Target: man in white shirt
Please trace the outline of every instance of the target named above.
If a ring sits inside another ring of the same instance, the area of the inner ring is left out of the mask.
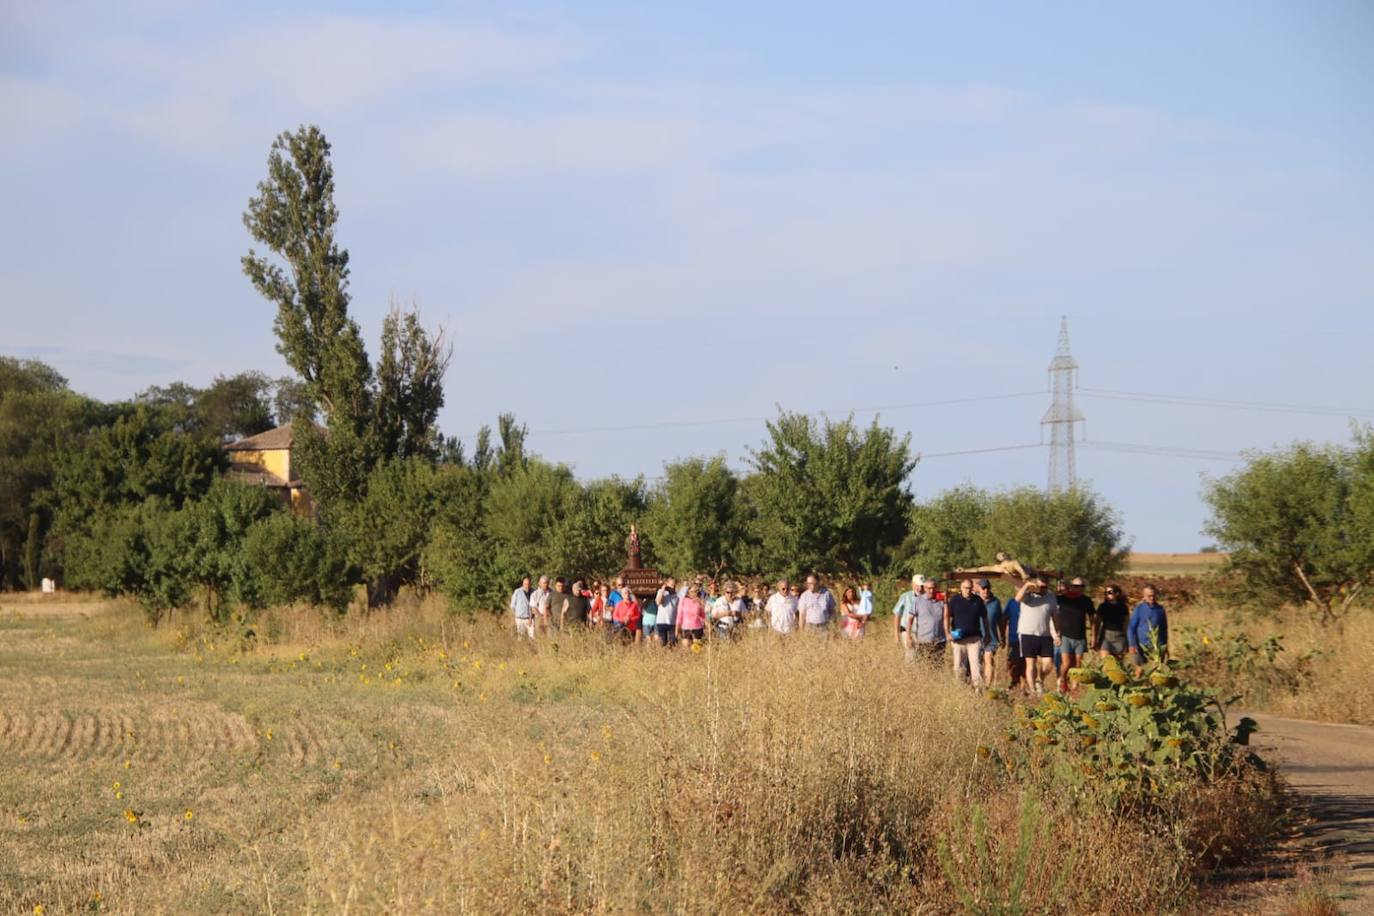
[[[552,599],[552,594],[549,588],[549,576],[541,575],[538,581],[538,588],[531,593],[529,601],[534,620],[540,629],[547,631],[549,624],[549,617]]]
[[[656,621],[656,627],[660,645],[671,646],[675,644],[675,633],[676,615],[679,598],[676,588],[676,581],[674,577],[668,575],[656,594],[655,601],[658,611]]]
[[[520,586],[516,588],[512,594],[509,605],[514,615],[516,634],[534,638],[534,623],[530,600],[532,592],[530,575],[526,575],[522,577]]]
[[[733,583],[728,583],[724,589],[724,594],[714,602],[709,612],[710,620],[715,631],[718,635],[727,636],[733,634],[735,628],[742,619],[745,611],[745,603],[743,598],[737,596],[737,589]]]
[[[786,635],[794,631],[797,623],[798,599],[790,593],[790,582],[784,577],[777,582],[777,592],[770,596],[765,605],[770,625],[775,632]]]
[[[829,591],[821,584],[820,577],[813,572],[806,577],[807,588],[799,598],[798,603],[799,624],[802,629],[825,634],[835,610],[835,600]]]
[[[1015,596],[1020,606],[1017,631],[1020,655],[1025,660],[1028,685],[1036,695],[1044,693],[1044,683],[1052,675],[1054,642],[1060,638],[1054,620],[1058,610],[1058,601],[1044,578],[1037,577],[1021,584]]]

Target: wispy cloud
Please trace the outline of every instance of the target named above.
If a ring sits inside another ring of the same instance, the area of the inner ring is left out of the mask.
[[[191,365],[191,360],[160,356],[145,352],[136,352],[72,348],[61,346],[19,346],[10,348],[10,352],[19,357],[39,360],[50,363],[65,372],[83,370],[92,373],[130,378],[151,376],[162,377]]]

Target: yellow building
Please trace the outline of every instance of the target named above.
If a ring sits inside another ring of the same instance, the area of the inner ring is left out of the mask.
[[[297,513],[308,514],[311,508],[309,496],[301,480],[292,473],[291,455],[293,440],[292,425],[283,425],[224,446],[231,462],[226,477],[237,482],[270,489]]]

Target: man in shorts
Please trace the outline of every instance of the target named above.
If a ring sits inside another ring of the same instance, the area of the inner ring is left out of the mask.
[[[1025,661],[1020,654],[1018,631],[1020,607],[1019,601],[1014,597],[1008,600],[1004,609],[1005,622],[1001,634],[1007,646],[1007,664],[1009,676],[1009,689],[1015,689],[1019,686],[1024,689],[1027,685],[1025,674],[1026,668]]]
[[[1030,690],[1037,695],[1044,693],[1044,683],[1051,675],[1055,641],[1058,636],[1053,619],[1058,607],[1056,598],[1043,578],[1036,577],[1022,584],[1016,594],[1019,610],[1017,631],[1020,654],[1026,665],[1026,677]]]
[[[982,649],[983,678],[986,685],[991,686],[995,685],[996,656],[999,649],[1006,641],[1006,624],[1001,603],[992,591],[989,580],[983,577],[975,583],[978,596],[982,599],[986,609],[987,625],[985,630],[986,636]]]
[[[1110,656],[1119,660],[1123,658],[1128,650],[1126,627],[1129,612],[1124,593],[1120,586],[1113,584],[1106,589],[1105,600],[1098,606],[1096,616],[1095,646],[1103,658]]]
[[[1059,649],[1059,659],[1058,674],[1060,691],[1069,690],[1068,671],[1080,665],[1086,656],[1089,627],[1096,610],[1091,599],[1084,593],[1085,583],[1081,577],[1075,577],[1070,583],[1063,596],[1058,599],[1058,610],[1055,620],[1057,635],[1054,643]]]
[[[679,599],[675,577],[667,576],[654,598],[657,606],[656,633],[659,643],[666,647],[675,645],[676,616]]]

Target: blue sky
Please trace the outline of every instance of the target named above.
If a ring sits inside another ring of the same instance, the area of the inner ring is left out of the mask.
[[[92,396],[122,399],[150,385],[252,369],[285,374],[271,334],[272,314],[238,269],[249,240],[239,221],[277,131],[317,122],[334,143],[341,241],[352,252],[354,311],[373,345],[389,302],[417,303],[428,321],[448,326],[456,347],[441,424],[464,438],[507,409],[529,424],[535,450],[588,476],[658,474],[666,458],[722,452],[741,463],[775,408],[831,411],[1043,391],[1061,314],[1068,316],[1084,389],[1360,409],[1374,418],[1374,54],[1374,8],[1365,3],[949,4],[227,4],[148,0],[126,4],[0,4],[0,196],[0,352],[46,359]],[[1347,440],[1348,417],[1109,399],[1082,392],[1089,440],[1230,452],[1308,439]],[[1078,469],[1121,512],[1137,549],[1192,550],[1203,543],[1199,476],[1236,467],[1223,461],[1083,448]],[[957,405],[887,409],[880,416],[929,454],[1039,442],[1047,394]],[[924,460],[912,477],[918,498],[966,481],[993,488],[1045,481],[1046,452],[1025,449]],[[621,433],[566,430],[742,418]]]

